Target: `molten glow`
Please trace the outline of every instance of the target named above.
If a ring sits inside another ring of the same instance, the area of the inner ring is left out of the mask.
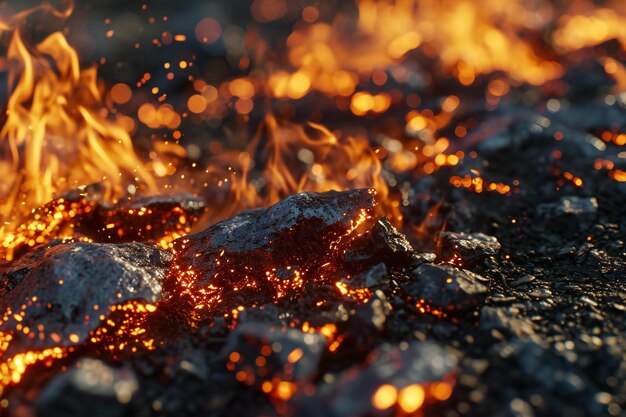
[[[156,311],[156,305],[131,301],[121,305],[114,305],[106,315],[101,315],[102,324],[88,336],[86,343],[90,344],[97,349],[101,349],[113,354],[126,350],[135,352],[139,349],[146,350],[154,349],[154,339],[147,337],[145,325],[147,317]],[[65,358],[81,341],[80,337],[76,334],[68,334],[68,340],[73,345],[68,347],[61,346],[48,348],[37,351],[27,351],[5,358],[4,355],[14,337],[10,334],[0,333],[0,395],[8,386],[19,384],[23,375],[31,365],[41,362],[46,362],[52,364],[52,360]],[[42,325],[37,329],[22,328],[18,323],[17,329],[30,337],[38,337],[42,340],[46,339],[45,330]],[[61,337],[54,333],[49,335],[50,339],[56,342],[61,342]],[[16,321],[21,322],[21,316],[16,314],[12,316]],[[10,312],[5,312],[2,321],[6,321]],[[105,321],[106,316],[111,317]]]
[[[0,396],[6,387],[11,384],[18,384],[21,380],[28,367],[36,363],[48,360],[59,359],[63,358],[66,354],[66,348],[54,347],[55,348],[45,349],[38,352],[34,351],[30,351],[18,354],[10,358],[4,362],[0,363]]]
[[[348,285],[342,282],[336,282],[335,286],[336,286],[340,293],[344,296],[352,298],[357,301],[365,303],[371,298],[371,293],[369,289],[365,288],[361,288],[353,289],[348,287]]]
[[[462,188],[461,187],[469,189],[477,193],[481,193],[484,191],[494,191],[500,194],[507,194],[511,192],[511,186],[505,184],[499,183],[493,183],[484,181],[482,177],[478,176],[473,178],[469,175],[463,176],[465,177],[454,176],[450,178],[450,184],[458,188]]]
[[[444,401],[448,399],[452,394],[452,385],[446,382],[439,382],[433,384],[430,388],[430,392],[434,398],[440,401]]]
[[[0,252],[7,261],[11,261],[14,257],[14,252],[24,247],[31,247],[49,242],[52,238],[65,237],[72,237],[64,230],[63,226],[70,222],[74,217],[83,213],[88,213],[94,209],[93,202],[80,201],[76,202],[67,202],[61,198],[33,211],[31,218],[14,228],[14,230],[3,233],[3,228],[0,228],[1,245]]]

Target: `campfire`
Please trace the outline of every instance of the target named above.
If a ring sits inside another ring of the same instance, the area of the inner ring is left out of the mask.
[[[618,416],[626,413],[625,285],[626,187],[626,6],[619,1],[379,0],[321,1],[252,0],[243,2],[180,0],[180,5],[140,2],[113,6],[108,2],[0,2],[0,64],[2,113],[0,135],[0,415],[15,416],[392,416]]]

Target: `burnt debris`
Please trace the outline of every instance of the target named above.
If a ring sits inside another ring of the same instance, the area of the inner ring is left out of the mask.
[[[28,216],[21,221],[12,238],[7,241],[0,254],[9,260],[15,259],[34,247],[45,245],[58,236],[65,236],[84,241],[119,243],[140,241],[158,244],[166,248],[172,240],[190,232],[192,227],[205,210],[205,200],[187,194],[140,197],[120,201],[115,205],[103,202],[104,187],[100,183],[74,190],[36,209]]]
[[[61,373],[50,382],[37,401],[37,407],[38,415],[44,417],[61,417],[71,415],[89,415],[93,417],[108,417],[128,415],[133,412],[132,401],[138,388],[138,382],[133,372],[127,369],[118,369],[112,368],[102,361],[88,358],[84,358],[80,360],[65,373]]]
[[[407,285],[407,291],[419,307],[434,314],[446,315],[461,312],[470,312],[480,307],[486,299],[488,294],[488,285],[489,280],[475,273],[449,265],[440,265],[422,264],[413,271],[414,278]]]

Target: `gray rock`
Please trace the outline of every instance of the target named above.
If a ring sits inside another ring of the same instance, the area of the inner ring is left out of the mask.
[[[245,381],[248,385],[257,385],[264,381],[278,378],[284,381],[305,382],[310,382],[317,372],[319,361],[327,343],[327,338],[317,333],[306,333],[298,329],[286,327],[276,327],[263,323],[246,322],[241,324],[229,335],[228,339],[221,352],[221,356],[227,359],[229,369],[234,372],[243,371],[248,375]],[[264,358],[262,365],[256,359],[260,357]]]
[[[343,192],[301,193],[293,195],[270,207],[246,211],[212,226],[201,232],[178,239],[174,243],[177,268],[194,271],[185,284],[190,290],[182,295],[180,291],[180,273],[173,273],[166,281],[164,287],[169,299],[167,303],[174,310],[188,310],[195,311],[194,321],[209,317],[217,310],[228,311],[241,305],[262,304],[272,302],[288,294],[293,295],[307,283],[330,276],[341,266],[345,250],[354,236],[347,236],[353,225],[370,219],[375,206],[374,189],[362,189]],[[220,293],[219,302],[210,295]],[[202,293],[209,294],[204,298],[200,297]]]
[[[81,344],[101,323],[100,315],[106,315],[111,307],[135,300],[154,304],[160,299],[162,283],[172,255],[155,246],[138,243],[122,244],[64,243],[38,249],[14,264],[13,269],[6,273],[0,286],[0,310],[4,315],[0,324],[0,332],[12,335],[11,343],[4,355],[8,356],[25,350]],[[28,327],[31,331],[27,336],[19,328]]]
[[[481,309],[480,320],[480,328],[487,331],[496,330],[501,331],[520,337],[530,336],[535,333],[533,323],[529,320],[519,317],[519,312],[514,307],[497,307],[485,306]]]
[[[384,263],[380,263],[357,275],[348,279],[342,279],[343,282],[352,288],[371,288],[383,285],[387,283],[387,268]]]
[[[595,386],[576,364],[572,363],[556,351],[541,343],[531,339],[519,340],[512,343],[514,359],[524,376],[545,388],[564,397],[575,395],[591,395]]]
[[[377,410],[372,406],[372,397],[381,386],[387,384],[391,385],[399,391],[413,384],[425,384],[445,380],[456,372],[457,362],[456,358],[441,347],[431,342],[412,342],[397,346],[386,345],[375,352],[371,357],[368,366],[350,369],[338,375],[334,383],[322,388],[322,395],[326,395],[331,409],[338,416],[359,416],[376,415]]]
[[[596,197],[584,198],[573,196],[564,196],[558,202],[540,204],[537,208],[537,213],[544,221],[548,222],[548,226],[555,230],[562,231],[563,228],[572,228],[577,229],[590,227],[597,217],[598,205]]]
[[[79,362],[80,366],[74,365],[68,372],[59,374],[46,386],[37,402],[38,416],[43,417],[113,417],[130,415],[131,402],[138,388],[138,383],[132,371],[124,369],[115,369],[98,360],[85,358]]]
[[[510,285],[513,287],[517,287],[525,285],[530,283],[536,280],[536,277],[532,275],[527,274],[513,281]]]
[[[458,312],[475,310],[483,304],[488,294],[488,288],[482,283],[489,280],[475,273],[446,264],[442,265],[422,264],[413,271],[414,279],[407,284],[407,291],[414,300],[422,300],[430,307],[445,312]]]
[[[517,107],[520,113],[517,120],[507,123],[497,123],[490,126],[493,130],[494,126],[500,130],[495,134],[491,134],[488,140],[483,141],[476,147],[479,154],[489,157],[493,156],[514,154],[523,152],[525,148],[543,146],[553,140],[555,133],[560,132],[569,139],[565,146],[573,154],[588,158],[597,157],[600,153],[603,144],[598,138],[588,133],[571,128],[547,117]],[[498,128],[498,124],[505,128]]]
[[[450,261],[455,260],[459,261],[464,265],[470,265],[487,257],[496,255],[501,250],[501,245],[495,237],[486,235],[482,233],[474,233],[470,234],[451,232],[446,231],[439,234],[437,241],[437,256],[443,261]]]
[[[377,221],[369,232],[363,235],[363,237],[355,240],[354,244],[348,251],[346,255],[346,261],[348,264],[363,265],[373,265],[382,261],[389,267],[398,266],[409,266],[419,261],[419,256],[414,250],[404,234],[400,233],[389,221],[385,216]]]
[[[384,294],[381,290],[376,290],[366,303],[356,307],[355,312],[346,322],[340,325],[340,332],[346,340],[354,342],[357,345],[365,345],[368,341],[367,339],[378,335],[384,328],[388,316],[391,311],[391,306]]]

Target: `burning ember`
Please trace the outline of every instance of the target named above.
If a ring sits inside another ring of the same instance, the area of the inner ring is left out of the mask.
[[[181,0],[177,7],[149,2],[110,6],[109,2],[46,2],[36,6],[0,1],[0,89],[4,114],[0,127],[0,416],[163,416],[249,415],[260,416],[619,416],[626,411],[625,288],[626,78],[626,8],[620,1],[372,0],[290,2],[283,0],[232,2]]]

